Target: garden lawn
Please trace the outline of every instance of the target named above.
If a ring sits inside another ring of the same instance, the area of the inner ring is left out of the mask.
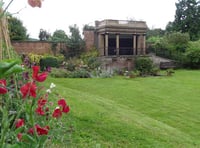
[[[116,148],[125,147],[130,148],[134,147],[171,148],[183,148],[200,147],[200,71],[177,70],[173,76],[150,77],[129,79],[124,77],[103,78],[83,79],[53,78],[48,78],[47,85],[53,82],[56,84],[56,90],[60,95],[65,96],[66,99],[71,108],[70,112],[63,120],[65,121],[63,126],[71,127],[67,133],[61,133],[62,138],[58,138],[57,142],[53,142],[52,146],[69,147],[79,147]]]

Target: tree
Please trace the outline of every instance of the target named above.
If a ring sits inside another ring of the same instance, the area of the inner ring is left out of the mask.
[[[54,42],[66,42],[68,38],[68,37],[65,32],[66,31],[60,30],[56,30],[53,34],[52,38],[50,39]]]
[[[78,25],[72,25],[74,26],[69,26],[69,29],[71,34],[67,40],[67,46],[69,47],[70,51],[70,56],[79,56],[81,52],[82,49],[83,51],[85,43],[80,34],[79,29],[77,26]]]
[[[27,40],[29,36],[27,33],[27,30],[23,25],[22,21],[18,19],[17,18],[12,16],[13,15],[8,15],[8,26],[10,38],[12,40]]]
[[[188,32],[191,40],[197,40],[200,36],[200,5],[199,1],[195,0],[179,0],[177,4],[176,2],[176,10],[175,19],[173,23],[168,25],[168,28],[169,30],[171,25],[172,30],[177,32],[179,31],[183,33],[184,33]]]

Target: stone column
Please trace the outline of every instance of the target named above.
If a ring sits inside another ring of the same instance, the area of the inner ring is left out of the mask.
[[[141,52],[142,48],[142,44],[143,44],[141,40],[141,34],[140,34],[136,37],[138,38],[137,41],[137,47],[138,45],[137,50],[137,54],[140,55],[142,54],[142,50]]]
[[[118,57],[119,53],[119,34],[116,34],[116,54]]]
[[[146,34],[143,34],[143,55],[147,54],[146,53]]]
[[[108,56],[108,34],[105,34],[105,56]]]
[[[103,41],[104,38],[102,34],[98,34],[98,48],[100,52],[100,55],[103,56],[105,55],[104,50],[104,39]]]
[[[136,55],[136,34],[133,34],[133,55]]]

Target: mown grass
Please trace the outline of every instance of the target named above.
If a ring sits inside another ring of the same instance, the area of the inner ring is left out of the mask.
[[[104,78],[82,79],[76,79],[48,78],[47,85],[53,82],[57,85],[56,91],[63,96],[65,96],[71,108],[71,112],[66,117],[64,126],[70,126],[70,131],[66,133],[60,133],[63,137],[62,141],[53,142],[52,147],[96,147],[100,148],[109,147],[113,148],[126,147],[139,147],[178,148],[200,147],[200,92],[200,71],[181,70],[177,70],[173,76],[169,77],[165,76],[159,77],[152,77],[128,79],[124,77]]]

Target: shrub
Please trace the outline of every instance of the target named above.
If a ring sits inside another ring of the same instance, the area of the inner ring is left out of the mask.
[[[52,68],[51,71],[50,76],[57,78],[64,78],[68,77],[70,72],[65,69],[61,68]]]
[[[195,41],[197,42],[190,42],[185,54],[185,60],[184,62],[185,66],[186,66],[190,68],[200,68],[200,41]]]
[[[135,66],[136,70],[138,70],[141,76],[147,75],[151,74],[153,67],[153,62],[150,58],[146,57],[139,57],[137,58],[136,58],[135,62]]]
[[[42,55],[39,55],[31,53],[29,55],[28,53],[29,62],[35,65],[35,64],[38,65],[39,65],[40,61],[43,57]]]
[[[70,73],[68,77],[71,78],[89,78],[90,76],[89,72],[87,70],[83,69],[78,69]]]
[[[48,67],[59,67],[59,62],[56,57],[51,56],[53,57],[49,56],[47,57],[45,57],[40,60],[40,66],[42,71],[43,71]]]

